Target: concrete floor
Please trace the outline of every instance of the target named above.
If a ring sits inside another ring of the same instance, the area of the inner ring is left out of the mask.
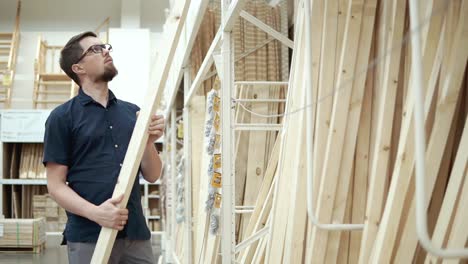
[[[3,264],[64,264],[68,263],[67,248],[66,246],[60,246],[60,241],[56,238],[50,237],[48,236],[46,243],[46,248],[43,252],[39,254],[27,253],[0,253],[0,263]],[[160,254],[160,242],[157,240],[153,240],[153,252],[157,261]]]

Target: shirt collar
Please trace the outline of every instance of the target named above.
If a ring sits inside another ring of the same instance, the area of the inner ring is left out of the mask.
[[[85,93],[81,87],[79,89],[78,96],[77,96],[80,103],[84,106],[92,102],[94,102],[94,99]],[[108,106],[111,102],[115,102],[117,99],[112,91],[109,88],[108,92],[109,90]]]

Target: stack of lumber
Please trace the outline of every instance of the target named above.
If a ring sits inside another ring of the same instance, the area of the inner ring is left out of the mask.
[[[26,144],[22,144],[21,152],[21,156],[19,168],[19,178],[24,179],[45,179],[46,177],[45,171],[45,167],[42,163],[43,157],[43,144],[37,144],[33,143],[29,144],[24,143]]]
[[[44,246],[45,242],[45,218],[39,218],[37,219],[0,219],[0,251],[3,252],[7,251],[20,252],[27,252],[40,253]]]
[[[50,195],[46,194],[47,195],[33,195],[33,218],[39,218],[43,217],[46,221],[46,232],[56,232],[63,231],[65,227],[67,220],[67,216],[65,210],[58,205],[52,198]]]
[[[273,206],[269,215],[259,219],[269,206],[269,195],[259,197],[254,211],[259,225],[264,224],[271,227],[270,235],[260,240],[252,255],[254,260],[237,259],[243,263],[440,263],[441,259],[430,255],[419,246],[415,226],[415,186],[414,117],[414,77],[411,67],[411,46],[408,41],[410,19],[407,0],[322,1],[311,0],[312,21],[305,21],[303,5],[297,6],[295,29],[295,46],[286,112],[297,112],[285,117],[277,170],[273,181],[277,183],[273,192]],[[424,1],[420,11],[422,24],[417,32],[422,39],[423,71],[423,87],[427,146],[425,156],[426,202],[429,231],[435,245],[440,247],[465,248],[468,235],[466,222],[468,201],[467,197],[468,131],[467,123],[468,103],[467,63],[468,51],[468,0],[440,1]],[[307,194],[313,195],[314,214],[320,223],[345,223],[364,224],[364,229],[355,231],[326,231],[313,224],[307,213]],[[307,89],[313,89],[313,118],[306,120],[305,94]],[[306,160],[306,139],[310,135],[313,139],[313,165]],[[307,49],[306,23],[311,23],[312,47]],[[308,168],[312,171],[314,189],[307,191]],[[307,68],[307,56],[312,56],[312,68]],[[313,131],[306,131],[306,122],[312,122]],[[312,83],[303,82],[310,76]]]
[[[209,157],[204,151],[206,144],[203,140],[203,132],[205,121],[205,96],[197,96],[191,101],[192,137],[192,183],[193,251],[194,263],[215,263],[219,258],[220,232],[214,235],[209,233],[209,219],[208,214],[205,210],[205,203],[207,199],[209,179],[207,172]],[[235,44],[235,65],[236,81],[281,81],[282,77],[280,60],[281,56],[281,45],[255,26],[240,18],[234,27],[232,37]],[[272,174],[267,172],[267,168],[277,136],[277,131],[236,131],[236,142],[234,151],[236,176],[235,206],[251,206],[255,205],[259,190],[268,174],[271,183]],[[195,42],[191,57],[193,76],[194,77],[209,47],[219,25],[220,13],[219,6],[213,4],[204,19],[198,36]],[[279,86],[242,84],[236,86],[236,98],[243,99],[274,99],[285,98],[285,87]],[[276,30],[281,32],[281,21],[280,12],[285,6],[273,8],[262,1],[246,1],[244,9]],[[277,117],[261,117],[252,115],[237,103],[235,118],[235,123],[277,124],[282,120]],[[276,115],[284,111],[281,103],[256,103],[242,102],[244,107],[262,115]],[[239,242],[248,228],[250,214],[244,214],[236,217],[236,238]],[[217,81],[213,78],[205,81],[203,90],[205,94],[217,85]],[[182,233],[178,228],[177,233],[177,251],[182,253]],[[213,76],[217,72],[213,71],[206,76]],[[180,254],[178,253],[179,259],[183,259]]]

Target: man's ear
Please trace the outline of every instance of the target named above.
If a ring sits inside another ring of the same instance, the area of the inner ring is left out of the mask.
[[[75,74],[80,74],[81,72],[81,74],[85,72],[82,66],[78,64],[73,64],[71,68],[72,70]]]

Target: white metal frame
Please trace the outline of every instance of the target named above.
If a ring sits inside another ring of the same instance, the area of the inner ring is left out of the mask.
[[[416,228],[419,241],[426,251],[435,256],[446,258],[468,258],[468,249],[443,249],[435,246],[432,242],[429,236],[427,224],[426,204],[425,181],[425,141],[424,110],[424,106],[422,88],[423,83],[422,74],[422,54],[420,34],[417,28],[420,24],[419,13],[419,7],[416,0],[409,0],[410,14],[410,25],[412,33],[411,38],[411,48],[412,61],[411,70],[414,75],[414,84],[413,91],[415,99],[414,111],[415,133],[414,133],[416,161],[415,160],[416,178]]]

